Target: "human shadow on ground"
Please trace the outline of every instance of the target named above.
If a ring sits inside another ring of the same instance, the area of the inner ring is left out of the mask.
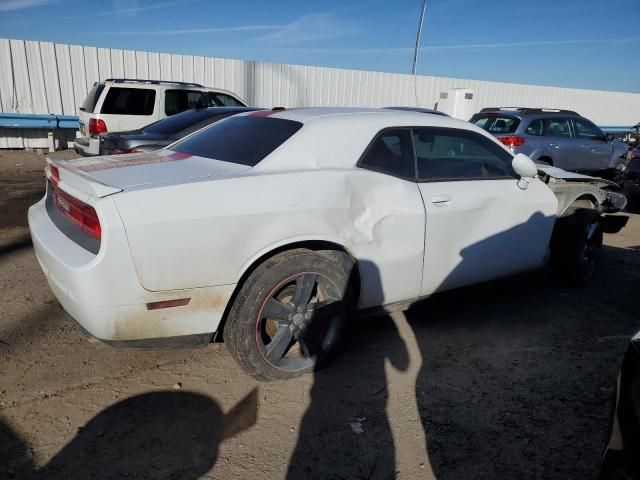
[[[369,325],[364,325],[360,322],[351,328],[352,334],[343,354],[336,362],[326,369],[316,371],[311,392],[311,402],[302,420],[297,445],[291,457],[287,476],[289,480],[310,479],[393,479],[396,471],[394,441],[386,411],[388,396],[385,362],[389,361],[392,366],[399,370],[406,370],[408,362],[408,355],[404,344],[393,321],[387,316],[381,316]],[[371,288],[381,288],[377,268],[372,264],[367,267],[372,277]],[[354,288],[353,276],[348,284]],[[367,329],[365,333],[359,332],[361,328]]]
[[[631,250],[604,246],[599,270],[588,286],[572,287],[550,272],[538,271],[432,297],[407,313],[421,349],[423,368],[418,378],[416,393],[428,447],[428,454],[434,473],[439,480],[474,478],[581,478],[596,477],[610,425],[611,400],[618,368],[629,338],[639,326],[637,289],[640,277],[636,272],[640,262]],[[451,275],[455,275],[477,248],[504,237],[517,255],[523,245],[517,227],[461,251],[461,262]],[[563,229],[580,219],[578,212],[561,220]],[[493,256],[509,256],[498,249],[491,249]],[[620,265],[629,266],[631,261],[637,269],[621,269]]]
[[[415,392],[431,469],[438,480],[514,478],[595,478],[610,425],[610,404],[617,371],[629,336],[638,328],[638,287],[640,280],[640,259],[633,251],[605,246],[600,270],[591,285],[571,289],[544,270],[439,294],[417,303],[406,313],[417,341],[423,365],[418,377]],[[316,372],[309,406],[301,424],[298,443],[291,459],[288,478],[362,479],[405,478],[395,463],[394,452],[403,445],[394,445],[387,414],[387,380],[384,368],[386,358],[399,369],[406,368],[406,349],[390,317],[361,318],[354,327],[345,355],[328,369]],[[500,253],[501,239],[489,238],[483,246],[490,255],[514,256],[513,252]],[[508,239],[512,249],[522,247],[513,230],[497,234]],[[360,418],[365,433],[355,434],[349,426]],[[466,268],[464,253],[457,268]]]
[[[0,418],[0,443],[3,447],[0,453],[0,464],[4,465],[8,476],[21,479],[91,479],[118,479],[130,477],[149,479],[198,479],[209,471],[216,463],[220,443],[253,426],[257,419],[257,389],[254,389],[225,415],[216,401],[204,395],[187,392],[155,392],[138,395],[119,402],[103,410],[80,429],[75,437],[43,467],[35,469],[27,444]]]

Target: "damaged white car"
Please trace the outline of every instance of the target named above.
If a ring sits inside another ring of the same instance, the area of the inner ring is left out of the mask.
[[[549,168],[539,172],[531,160],[521,154],[515,157],[489,134],[471,124],[443,116],[391,110],[314,108],[255,112],[226,119],[157,152],[65,161],[47,160],[47,195],[29,210],[29,222],[36,254],[56,297],[71,316],[93,337],[114,345],[150,345],[205,344],[223,338],[241,367],[258,379],[288,378],[308,371],[329,360],[338,347],[352,309],[403,307],[434,293],[538,268],[548,259],[573,281],[585,282],[593,275],[602,243],[602,231],[621,229],[620,218],[606,215],[624,207],[625,197],[607,190],[609,182]]]

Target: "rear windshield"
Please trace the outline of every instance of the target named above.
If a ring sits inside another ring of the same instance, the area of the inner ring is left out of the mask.
[[[516,132],[521,120],[515,117],[498,115],[475,115],[471,120],[472,123],[495,135],[502,134],[510,134]]]
[[[156,91],[151,89],[111,87],[108,91],[101,108],[101,113],[106,114],[135,115],[150,115],[154,112],[155,97]]]
[[[96,105],[104,88],[104,83],[96,83],[89,92],[83,103],[80,108],[80,110],[89,113],[93,113]]]
[[[229,118],[206,129],[174,145],[171,150],[183,153],[250,166],[254,166],[262,160],[292,136],[302,127],[302,123],[283,119],[263,117],[241,116]]]

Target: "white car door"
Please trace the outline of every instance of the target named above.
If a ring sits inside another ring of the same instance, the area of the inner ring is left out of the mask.
[[[353,250],[359,260],[359,266],[362,282],[359,303],[360,308],[411,300],[419,298],[423,271],[425,219],[425,213],[421,194],[415,180],[415,162],[410,128],[389,128],[379,133],[367,148],[357,165],[363,170],[357,171],[357,182],[352,183],[358,192],[350,202],[353,212],[363,212],[355,215],[353,229],[360,236],[354,243]]]
[[[531,180],[525,189],[518,186],[518,179],[511,166],[512,156],[494,141],[476,132],[460,129],[426,127],[413,129],[419,185],[426,211],[425,250],[421,295],[472,284],[535,268],[544,261],[557,212],[557,199],[548,187],[538,179]]]

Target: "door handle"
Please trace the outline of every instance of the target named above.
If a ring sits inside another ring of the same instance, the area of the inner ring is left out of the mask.
[[[450,195],[444,194],[439,194],[441,195],[436,195],[432,196],[431,200],[434,205],[439,206],[444,206],[448,205],[451,201],[452,199]]]

